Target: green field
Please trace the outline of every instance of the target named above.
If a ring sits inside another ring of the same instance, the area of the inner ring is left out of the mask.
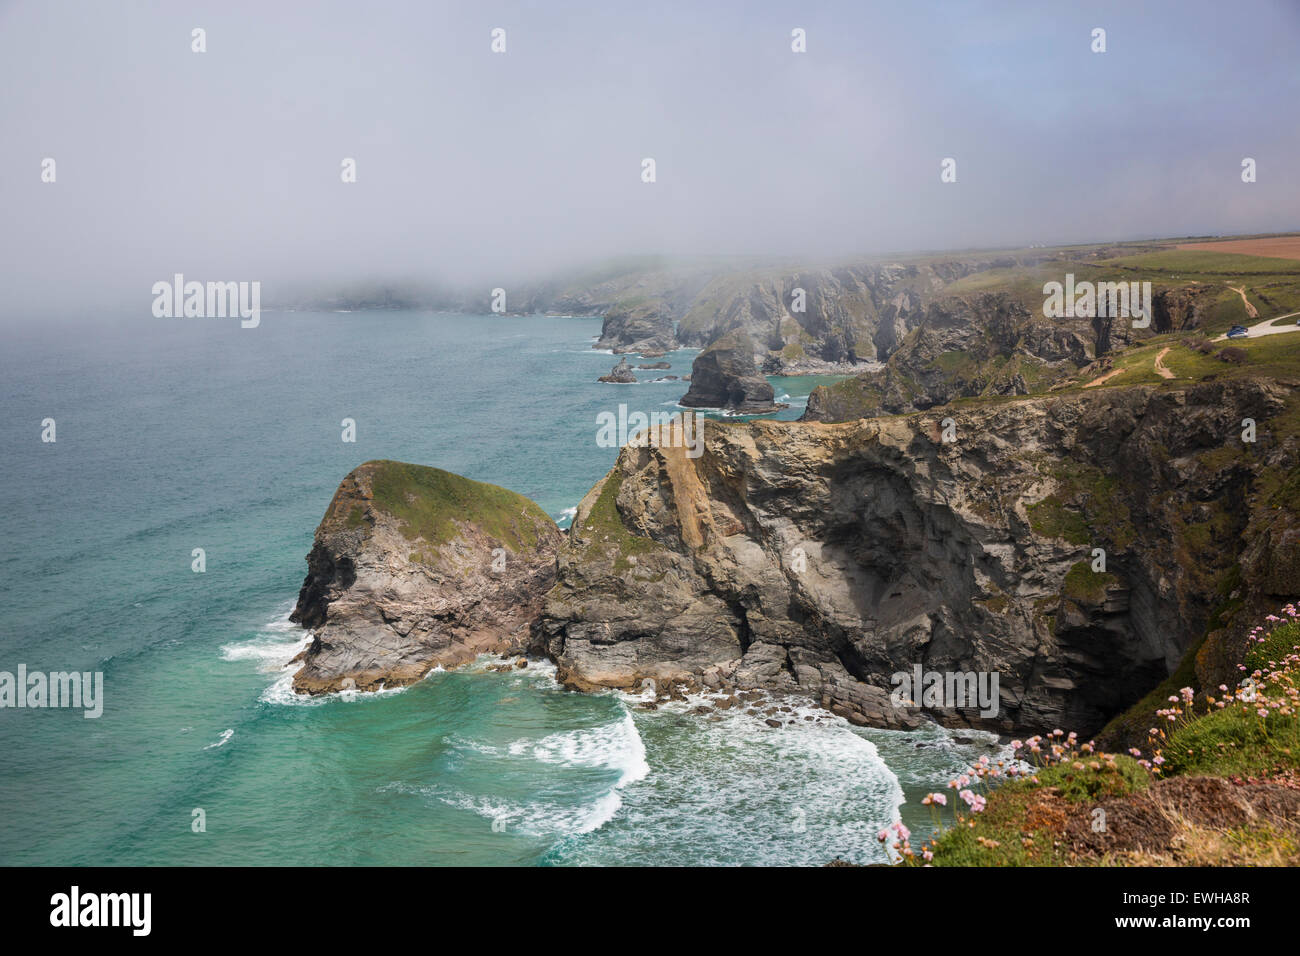
[[[1231,278],[1242,276],[1294,276],[1300,279],[1300,261],[1218,252],[1170,249],[1171,250],[1132,255],[1104,260],[1098,264],[1109,269],[1147,273],[1158,273],[1166,278],[1193,279],[1200,277]]]

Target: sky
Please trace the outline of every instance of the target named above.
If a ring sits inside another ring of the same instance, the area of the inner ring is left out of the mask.
[[[504,285],[620,255],[768,255],[812,260],[884,253],[1300,229],[1300,0],[1082,2],[563,2],[77,2],[0,0],[0,314],[138,299],[153,282],[180,272],[192,279],[335,284],[372,277],[414,276],[457,285]],[[1245,156],[1256,160],[1257,182],[1240,181]],[[956,182],[940,182],[943,159],[956,160]],[[1092,52],[1094,27],[1106,30],[1106,53]],[[791,50],[795,28],[806,31],[806,53]],[[205,30],[206,52],[192,51],[194,28]],[[495,28],[505,30],[505,53],[491,50]],[[356,182],[341,181],[346,158],[356,162]],[[655,160],[655,182],[641,181],[645,158]],[[41,181],[45,159],[55,160],[55,182]]]

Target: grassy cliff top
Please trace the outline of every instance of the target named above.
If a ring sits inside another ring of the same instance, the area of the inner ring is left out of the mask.
[[[977,765],[951,785],[951,804],[943,793],[925,797],[936,824],[935,835],[916,849],[906,828],[882,833],[904,863],[957,866],[1096,865],[1296,865],[1300,860],[1300,716],[1296,707],[1300,694],[1300,623],[1293,603],[1252,629],[1242,662],[1241,684],[1198,692],[1179,681],[1195,682],[1186,668],[1133,709],[1151,729],[1147,744],[1125,755],[1107,753],[1061,730],[1015,743],[1017,760]],[[947,824],[939,807],[958,811]]]
[[[472,523],[509,548],[530,549],[538,545],[538,524],[553,525],[552,519],[532,500],[499,486],[475,481],[438,468],[387,460],[365,462],[348,476],[336,495],[336,504],[347,504],[346,509],[331,509],[348,527],[356,527],[365,520],[364,503],[348,492],[363,479],[368,477],[371,491],[370,506],[374,511],[392,516],[399,521],[405,537],[412,540],[419,538],[435,546],[454,539],[461,523]]]

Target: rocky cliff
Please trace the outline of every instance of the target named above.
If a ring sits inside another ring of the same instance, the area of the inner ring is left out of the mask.
[[[804,693],[859,723],[900,727],[924,713],[944,723],[1012,732],[1066,726],[1088,734],[1172,672],[1222,603],[1270,605],[1300,588],[1300,496],[1296,382],[1237,380],[1177,387],[1132,387],[988,402],[945,411],[955,422],[946,442],[939,415],[925,413],[847,423],[705,423],[705,453],[692,460],[679,448],[624,448],[613,470],[581,502],[536,632],[565,682],[579,689],[722,676],[731,684]],[[1000,705],[995,716],[950,707],[896,708],[889,700],[891,674],[920,665],[925,671],[998,673]],[[1240,440],[1245,417],[1259,423],[1256,443]],[[1095,570],[1096,549],[1105,550],[1105,570]]]
[[[680,273],[660,272],[621,276],[580,292],[576,287],[556,296],[555,302],[580,312],[601,311],[606,319],[595,347],[642,354],[667,351],[676,347],[708,347],[735,330],[754,341],[762,369],[770,375],[852,371],[889,356],[923,317],[922,306],[955,280],[992,269],[1005,269],[1036,263],[1047,257],[975,256],[957,259],[917,259],[901,263],[858,263],[819,268],[731,265]]]
[[[428,468],[391,462],[368,462],[345,478],[320,525],[294,618],[314,632],[294,686],[303,693],[396,686],[487,651],[546,653],[571,688],[697,685],[804,694],[859,725],[912,726],[924,718],[1012,733],[1064,726],[1089,735],[1172,675],[1206,688],[1233,681],[1243,634],[1226,625],[1300,594],[1300,383],[1289,370],[1267,375],[1211,365],[1205,381],[1112,387],[961,402],[926,412],[841,423],[703,422],[703,454],[691,458],[679,423],[648,445],[629,445],[581,503],[565,540],[537,506],[510,492]],[[900,708],[891,698],[893,674],[998,675],[995,708],[935,699]]]
[[[986,293],[961,297],[942,297],[914,310],[911,328],[904,332],[883,368],[870,370],[835,385],[817,387],[810,396],[804,420],[833,422],[886,414],[898,414],[930,408],[963,397],[998,395],[1023,395],[1042,391],[1072,376],[1095,359],[1097,343],[1084,334],[1081,323],[1066,324],[1035,315],[1006,293]]]
[[[313,631],[313,640],[293,681],[296,691],[313,694],[353,687],[364,690],[398,686],[418,680],[433,667],[460,664],[483,652],[522,652],[528,646],[530,625],[539,614],[542,598],[554,582],[561,535],[551,519],[534,502],[512,492],[432,468],[389,461],[372,461],[359,466],[342,481],[317,530],[308,561],[309,571],[290,619]]]
[[[635,353],[652,356],[660,355],[676,348],[673,317],[655,302],[624,302],[611,306],[605,315],[600,336],[593,348],[610,349],[616,354]]]

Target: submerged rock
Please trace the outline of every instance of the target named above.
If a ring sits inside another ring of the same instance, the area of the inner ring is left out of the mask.
[[[556,558],[562,534],[538,505],[511,491],[433,468],[390,461],[372,461],[359,466],[342,481],[320,524],[308,559],[309,571],[290,619],[313,631],[313,640],[293,681],[296,691],[313,695],[351,687],[365,691],[411,683],[436,666],[453,667],[486,652],[518,655],[528,648],[530,627],[556,577]]]

